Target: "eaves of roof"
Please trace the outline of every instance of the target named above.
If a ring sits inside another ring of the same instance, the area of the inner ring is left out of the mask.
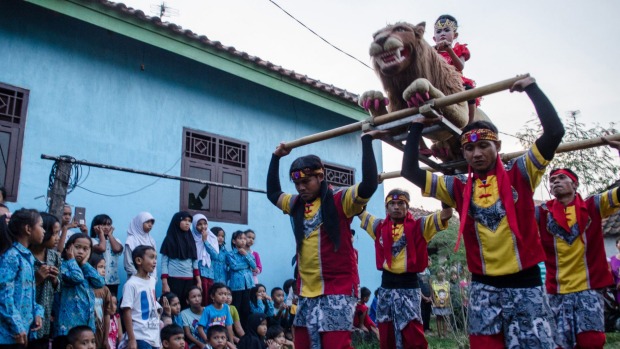
[[[357,104],[358,95],[284,68],[229,46],[224,45],[172,23],[163,22],[157,17],[146,16],[142,11],[127,7],[126,5],[105,0],[23,0],[134,39],[174,53],[283,93],[358,121],[366,119],[367,115]]]

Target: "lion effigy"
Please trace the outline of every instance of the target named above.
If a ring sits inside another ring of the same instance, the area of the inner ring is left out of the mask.
[[[422,104],[427,100],[441,97],[463,91],[461,75],[438,54],[433,47],[424,40],[425,22],[414,25],[408,23],[400,22],[393,25],[389,25],[375,33],[369,51],[375,71],[380,79],[387,96],[387,100],[380,91],[368,91],[363,93],[359,100],[359,104],[370,112],[373,117],[385,114],[391,112]],[[459,145],[447,132],[434,138],[433,153],[444,161],[460,158]],[[457,127],[462,129],[468,122],[468,110],[466,101],[441,108],[439,112],[449,121]],[[477,111],[476,119],[489,119],[482,113]]]

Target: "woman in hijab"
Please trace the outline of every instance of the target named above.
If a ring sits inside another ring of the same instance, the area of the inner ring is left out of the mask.
[[[194,285],[202,290],[202,288],[198,266],[196,246],[191,232],[192,216],[187,212],[182,211],[174,214],[172,218],[160,250],[161,255],[161,263],[162,293],[172,292],[178,295],[180,299],[186,299],[189,289]],[[189,306],[187,302],[181,302],[182,309],[186,309]]]
[[[137,246],[144,245],[156,248],[154,239],[150,234],[151,231],[155,222],[154,217],[148,212],[140,212],[137,216],[133,218],[129,225],[127,233],[127,238],[125,243],[124,256],[124,268],[127,273],[128,278],[137,273],[136,269],[133,263],[132,256],[132,252]],[[151,276],[157,277],[156,268]]]
[[[192,234],[196,246],[198,265],[202,287],[202,306],[208,306],[211,302],[211,298],[209,295],[209,289],[214,283],[214,270],[210,256],[205,245],[209,244],[215,251],[219,251],[218,240],[216,236],[208,229],[208,219],[202,214],[194,214],[192,221]]]
[[[244,336],[242,337],[237,346],[238,349],[279,349],[281,346],[271,340],[269,346],[265,343],[265,337],[267,330],[267,319],[265,314],[256,313],[249,316],[248,321],[247,329]]]

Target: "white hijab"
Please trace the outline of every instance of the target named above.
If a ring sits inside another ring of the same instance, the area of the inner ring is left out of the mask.
[[[208,223],[208,219],[202,214],[195,214],[192,219],[192,232],[194,240],[196,245],[197,255],[197,259],[210,269],[211,265],[211,259],[202,239],[202,234],[195,228],[200,220],[204,220]],[[207,227],[207,243],[209,243],[215,251],[219,252],[219,247],[217,238]]]
[[[142,245],[151,246],[156,249],[155,242],[152,236],[148,233],[144,232],[143,227],[144,223],[150,220],[154,220],[154,217],[150,213],[146,212],[140,212],[137,216],[133,218],[129,226],[127,233],[126,245],[133,251],[136,247]]]

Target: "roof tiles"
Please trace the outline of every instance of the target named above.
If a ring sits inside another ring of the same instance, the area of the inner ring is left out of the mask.
[[[143,11],[129,7],[124,4],[105,0],[80,0],[83,1],[98,4],[111,9],[122,15],[136,18],[144,22],[157,26],[177,35],[185,36],[191,40],[215,49],[225,54],[236,56],[265,70],[277,73],[281,75],[306,85],[312,88],[329,94],[351,104],[357,104],[358,96],[348,91],[295,72],[262,59],[239,50],[232,46],[226,46],[218,41],[210,40],[207,36],[198,34],[188,29],[184,29],[180,26],[176,24],[162,21],[158,17],[146,15]]]

